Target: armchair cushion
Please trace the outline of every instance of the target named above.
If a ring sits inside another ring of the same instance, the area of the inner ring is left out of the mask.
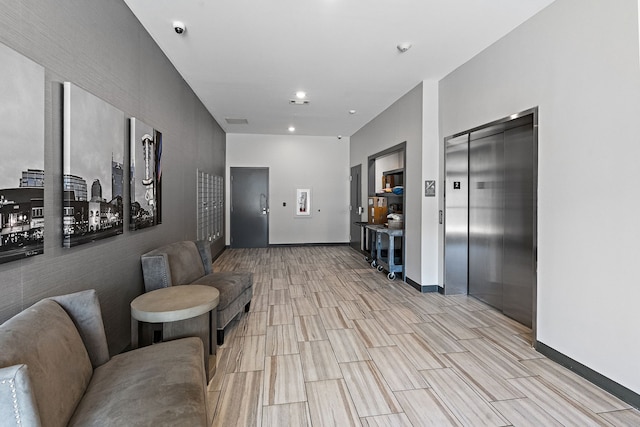
[[[0,367],[24,364],[28,366],[32,394],[37,405],[43,426],[66,426],[77,404],[82,397],[92,375],[92,365],[81,338],[75,326],[63,308],[55,301],[44,299],[5,322],[0,329]]]
[[[109,361],[109,352],[99,303],[97,294],[94,289],[84,291],[50,298],[58,303],[67,313],[77,328],[85,346],[92,364],[93,369]]]
[[[2,421],[7,425],[20,425],[40,427],[41,425],[36,404],[34,400],[28,373],[27,366],[22,364],[0,368],[0,413],[5,414],[13,414],[12,419],[6,419]]]
[[[207,421],[206,404],[206,381],[204,376],[203,345],[200,339],[191,337],[157,344],[115,356],[106,364],[96,369],[84,397],[78,406],[76,412],[69,425],[96,426],[174,426],[178,425],[191,426],[205,425]]]
[[[145,286],[147,292],[154,289],[165,287],[189,284],[204,275],[205,271],[202,263],[197,261],[201,259],[197,248],[193,242],[187,241],[183,241],[166,245],[143,255],[141,259]]]
[[[194,284],[214,286],[220,293],[219,298],[218,311],[223,311],[240,295],[247,290],[252,291],[252,273],[248,272],[218,272],[202,277],[192,283]]]

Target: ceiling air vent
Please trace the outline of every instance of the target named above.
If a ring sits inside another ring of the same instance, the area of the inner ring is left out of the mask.
[[[225,118],[225,120],[227,124],[236,125],[243,125],[248,124],[248,120],[245,118]]]
[[[307,105],[311,102],[309,100],[305,99],[290,99],[289,102],[289,104],[296,105]]]

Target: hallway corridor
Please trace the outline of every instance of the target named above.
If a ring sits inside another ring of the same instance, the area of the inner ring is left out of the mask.
[[[214,263],[214,271],[242,270],[254,272],[254,295],[249,313],[244,313],[227,327],[224,345],[218,348],[216,374],[209,385],[209,410],[213,426],[341,426],[621,426],[640,425],[640,412],[537,353],[530,345],[531,331],[477,300],[466,296],[445,296],[435,293],[421,294],[399,280],[391,282],[368,265],[361,254],[346,246],[319,246],[315,247],[281,247],[262,249],[227,249]]]

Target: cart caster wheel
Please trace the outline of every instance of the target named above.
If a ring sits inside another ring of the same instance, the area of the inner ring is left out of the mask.
[[[378,271],[381,272],[383,271],[384,267],[382,265],[378,265],[377,268]]]
[[[371,258],[367,257],[364,258],[365,262],[369,263],[370,261],[371,263]]]
[[[387,275],[388,280],[394,280],[396,276],[395,277],[395,273],[392,272]]]
[[[376,268],[377,264],[375,260],[374,259],[371,263],[371,267],[374,268]]]

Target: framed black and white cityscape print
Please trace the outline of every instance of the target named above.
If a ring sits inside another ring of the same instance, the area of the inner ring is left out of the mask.
[[[0,264],[40,254],[44,252],[44,121],[44,68],[20,54],[0,43],[0,228]]]
[[[161,199],[161,170],[160,165],[162,149],[162,134],[150,126],[135,118],[130,118],[130,143],[129,147],[130,157],[130,219],[129,226],[130,230],[136,230],[153,226],[160,223]]]
[[[123,112],[97,97],[69,82],[64,82],[63,143],[63,246],[70,247],[114,236],[123,233],[124,158],[125,118]]]

